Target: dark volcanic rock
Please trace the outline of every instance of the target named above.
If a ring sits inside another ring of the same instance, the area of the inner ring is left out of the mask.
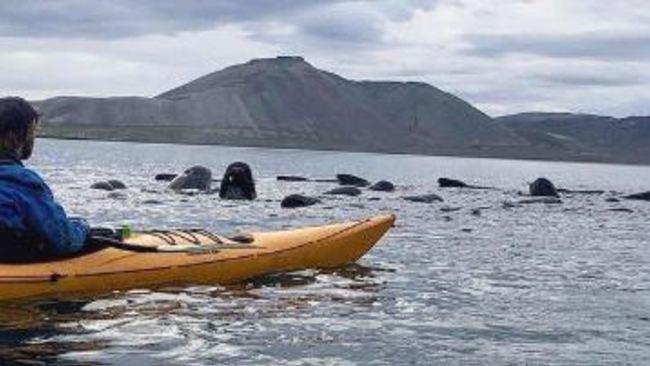
[[[277,176],[277,180],[279,181],[298,182],[309,181],[309,179],[304,177],[298,176]]]
[[[457,180],[443,177],[438,179],[438,183],[440,188],[456,187],[460,188],[469,187],[466,183],[459,180]]]
[[[545,178],[539,178],[529,185],[529,192],[531,196],[550,196],[557,197],[558,195],[557,191],[555,187],[551,181]]]
[[[178,176],[178,174],[162,173],[160,174],[158,174],[153,178],[157,181],[166,181],[170,182]]]
[[[319,199],[298,194],[293,194],[285,197],[281,202],[281,207],[286,208],[294,208],[310,206],[321,202]]]
[[[257,197],[256,192],[255,185],[251,170],[248,164],[241,162],[235,162],[228,166],[221,182],[219,193],[220,198],[232,200],[252,200]]]
[[[108,180],[107,182],[112,185],[113,188],[116,189],[126,189],[127,187],[122,181],[116,180],[112,179],[114,180]]]
[[[408,196],[403,197],[403,199],[408,201],[415,202],[424,203],[443,202],[443,199],[439,196],[435,194],[424,194],[426,195]]]
[[[370,185],[370,182],[362,178],[349,174],[338,174],[337,177],[339,184],[343,185],[347,185],[361,187],[365,187]]]
[[[193,166],[185,171],[183,174],[177,177],[170,183],[168,187],[173,190],[177,191],[191,189],[196,189],[202,191],[209,191],[211,187],[212,175],[211,170],[202,166]]]
[[[648,192],[644,192],[628,195],[623,197],[627,199],[640,200],[650,201],[650,191],[646,191]]]
[[[395,190],[395,188],[394,184],[388,181],[384,180],[377,182],[368,188],[371,190],[376,191],[391,192]]]
[[[355,187],[349,186],[345,186],[347,187],[338,187],[324,193],[324,194],[331,195],[339,195],[356,196],[360,195],[362,193],[361,190]]]
[[[107,181],[102,181],[94,183],[90,186],[91,189],[95,189],[108,191],[112,191],[115,189],[112,184]]]

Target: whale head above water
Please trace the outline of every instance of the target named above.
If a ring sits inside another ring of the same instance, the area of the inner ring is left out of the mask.
[[[219,194],[221,199],[240,200],[252,200],[256,198],[256,191],[251,169],[246,163],[240,162],[235,162],[228,166],[222,180]]]

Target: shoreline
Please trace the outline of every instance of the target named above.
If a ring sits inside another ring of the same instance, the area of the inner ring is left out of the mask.
[[[190,146],[216,146],[246,148],[258,148],[282,150],[290,150],[324,152],[365,153],[370,154],[400,155],[422,157],[444,157],[478,159],[489,159],[542,162],[571,163],[609,165],[614,165],[637,166],[643,167],[650,166],[650,162],[639,162],[623,160],[607,159],[596,160],[587,158],[581,159],[577,158],[571,159],[550,158],[530,156],[512,156],[500,154],[480,154],[444,152],[430,153],[402,152],[388,151],[374,151],[361,149],[355,150],[347,149],[325,148],[314,148],[275,146],[249,144],[251,145],[241,144],[214,143],[166,141],[162,139],[158,140],[144,140],[124,138],[104,138],[82,137],[50,136],[42,135],[38,139],[82,141],[113,142],[152,144],[160,144]]]

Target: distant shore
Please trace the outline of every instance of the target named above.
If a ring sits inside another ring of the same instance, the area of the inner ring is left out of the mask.
[[[546,154],[540,156],[538,151],[522,151],[515,153],[511,150],[509,155],[504,151],[473,149],[442,149],[425,153],[413,151],[400,151],[340,148],[329,148],[325,146],[292,146],[287,144],[273,145],[259,143],[230,143],[226,141],[219,142],[197,141],[180,141],[169,138],[157,138],[153,136],[144,139],[140,138],[123,136],[112,137],[108,136],[97,137],[91,136],[60,136],[48,134],[41,134],[37,137],[42,139],[84,141],[119,142],[154,144],[189,145],[204,146],[220,146],[250,148],[262,148],[288,150],[323,151],[361,153],[385,154],[392,155],[437,156],[467,158],[494,159],[562,162],[604,164],[611,164],[649,166],[650,162],[615,159],[607,159],[600,156],[586,156],[572,155],[568,157],[562,157]]]

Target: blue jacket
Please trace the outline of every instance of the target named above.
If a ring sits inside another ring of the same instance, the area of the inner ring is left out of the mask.
[[[89,230],[87,222],[83,219],[67,217],[62,207],[54,201],[51,190],[40,177],[33,171],[24,167],[20,161],[14,156],[5,152],[0,152],[0,246],[7,248],[25,245],[38,245],[43,252],[54,255],[74,253],[82,248]]]

